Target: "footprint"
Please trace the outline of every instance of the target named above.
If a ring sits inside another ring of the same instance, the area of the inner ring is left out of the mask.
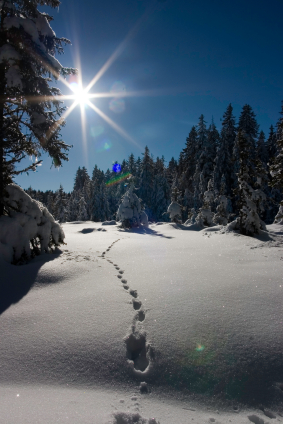
[[[139,310],[141,308],[142,304],[140,300],[138,300],[134,299],[133,302],[133,306],[135,310]]]
[[[116,267],[119,265],[115,264],[113,265]]]
[[[129,288],[129,286],[125,285],[123,286],[125,290],[128,290]]]
[[[140,333],[135,331],[125,338],[125,342],[127,350],[126,357],[130,360],[134,362],[134,367],[136,370],[145,371],[149,364],[149,360],[147,358],[147,352],[146,339],[145,334]]]
[[[264,420],[259,417],[256,415],[252,415],[248,416],[248,419],[255,424],[264,424]]]
[[[125,279],[123,279],[121,280],[123,284],[126,284],[127,282],[127,280]]]
[[[139,310],[137,316],[138,321],[142,322],[143,321],[145,320],[145,312],[143,310]]]
[[[122,270],[120,270],[119,273],[122,274],[125,272]]]
[[[136,290],[130,290],[130,295],[134,297],[135,298],[139,297],[138,296],[138,294]]]
[[[121,268],[118,267],[114,267],[118,270]]]
[[[121,275],[117,275],[117,276],[120,280],[122,277]]]

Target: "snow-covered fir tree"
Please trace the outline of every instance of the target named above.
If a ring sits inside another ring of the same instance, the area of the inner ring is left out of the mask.
[[[213,217],[213,222],[218,225],[223,225],[223,226],[227,225],[229,217],[228,206],[228,200],[226,194],[226,184],[225,175],[223,174],[221,179],[220,190],[218,195],[215,200],[216,200],[217,207],[216,208],[216,212]]]
[[[265,135],[263,131],[260,131],[256,146],[256,154],[257,158],[261,161],[264,166],[266,167],[268,162],[268,154],[267,145],[265,141]]]
[[[180,223],[182,223],[182,210],[181,206],[178,202],[178,200],[180,197],[180,193],[176,186],[174,187],[172,191],[171,198],[171,202],[169,206],[168,205],[167,213],[168,213],[171,220],[171,222]]]
[[[260,215],[264,210],[263,202],[266,200],[266,196],[260,188],[254,188],[256,177],[254,159],[251,155],[251,139],[245,136],[247,135],[240,130],[237,135],[236,141],[239,154],[239,164],[238,183],[237,187],[234,191],[237,197],[239,215],[234,222],[230,224],[230,228],[237,229],[244,235],[252,235],[258,233],[260,229],[265,229],[265,223],[260,219]]]
[[[235,118],[233,115],[233,109],[231,104],[229,104],[223,116],[222,122],[222,126],[219,145],[215,158],[214,163],[213,177],[214,185],[214,189],[219,192],[221,180],[223,174],[230,194],[231,187],[235,178],[232,172],[232,162],[233,148],[236,136],[236,131]]]
[[[207,190],[204,192],[203,197],[203,206],[199,208],[199,210],[198,214],[196,218],[196,223],[202,228],[204,227],[213,225],[213,217],[214,215],[212,211],[211,212],[211,207],[214,201],[214,198],[213,183],[211,179],[208,183]]]
[[[280,190],[282,197],[283,187],[283,103],[282,101],[281,117],[277,125],[277,139],[276,143],[277,153],[276,157],[273,160],[270,167],[270,173],[272,177],[270,184],[271,186]],[[279,210],[275,218],[275,223],[283,223],[283,199],[282,199],[279,206]]]
[[[137,227],[141,225],[148,226],[148,222],[147,217],[141,206],[141,201],[138,197],[134,192],[135,188],[134,184],[134,180],[132,177],[128,186],[128,190],[126,192],[123,196],[117,212],[117,220],[121,222],[123,228],[130,228]]]
[[[46,0],[40,1],[34,0],[32,1],[1,1],[0,8],[0,97],[5,100],[1,102],[0,109],[0,217],[4,212],[3,194],[5,186],[10,183],[15,175],[35,169],[42,162],[37,160],[43,150],[50,155],[55,166],[61,166],[62,162],[67,159],[67,153],[69,146],[61,139],[60,130],[64,122],[59,119],[64,110],[58,98],[60,90],[49,85],[52,76],[57,80],[59,75],[66,76],[76,72],[70,68],[64,68],[55,57],[55,53],[63,53],[63,44],[69,44],[68,39],[56,37],[50,25],[53,17],[43,12],[38,10],[38,6],[49,6],[55,8],[60,4],[60,0]],[[34,158],[32,164],[20,169],[19,163],[27,156]]]
[[[60,187],[58,191],[57,191],[55,195],[54,208],[54,215],[56,219],[57,220],[61,223],[66,222],[67,218],[67,201],[65,193],[61,184]]]
[[[142,200],[147,206],[149,210],[150,215],[151,215],[152,201],[152,194],[154,175],[154,164],[153,160],[150,155],[148,147],[146,145],[141,165],[141,174],[139,184],[139,195]],[[152,219],[152,216],[149,215],[149,219]]]
[[[81,195],[79,202],[79,207],[77,219],[79,221],[87,221],[88,219],[87,204],[83,195]]]

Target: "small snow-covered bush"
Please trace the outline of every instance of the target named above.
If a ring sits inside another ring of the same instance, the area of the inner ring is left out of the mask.
[[[168,206],[167,213],[169,213],[169,216],[172,222],[179,223],[181,223],[181,215],[182,217],[181,207],[177,202],[173,201],[172,201],[170,205]]]
[[[4,197],[5,208],[7,215],[0,216],[0,254],[2,254],[6,261],[13,263],[21,263],[34,256],[45,252],[49,252],[57,246],[64,243],[65,236],[61,227],[55,220],[45,207],[39,202],[33,199],[18,186],[15,184],[9,184],[6,188],[6,197]]]
[[[141,225],[148,227],[148,219],[146,213],[142,210],[141,205],[141,201],[133,191],[135,187],[133,182],[131,182],[128,191],[123,195],[122,200],[117,212],[117,220],[121,221],[123,227],[128,228],[137,227]]]
[[[228,222],[228,215],[229,217],[227,210],[228,201],[226,196],[224,195],[219,195],[218,199],[219,204],[216,209],[216,213],[214,214],[213,221],[215,224],[220,225],[226,226]]]
[[[274,223],[277,224],[283,225],[283,203],[279,205],[279,209],[277,215],[275,217]]]

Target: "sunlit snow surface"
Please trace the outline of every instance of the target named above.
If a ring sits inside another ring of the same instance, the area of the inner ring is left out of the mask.
[[[199,231],[192,231],[187,227],[176,224],[153,225],[141,230],[122,230],[116,225],[103,226],[99,223],[80,222],[63,224],[67,244],[59,255],[42,255],[28,265],[16,267],[1,261],[0,325],[0,396],[1,402],[0,423],[78,423],[117,424],[140,423],[145,424],[200,423],[234,423],[270,421],[269,410],[281,420],[283,369],[283,294],[283,228],[279,225],[268,226],[269,234],[263,232],[258,239],[231,234],[222,234],[220,227]],[[147,394],[139,389],[140,382],[146,382]]]

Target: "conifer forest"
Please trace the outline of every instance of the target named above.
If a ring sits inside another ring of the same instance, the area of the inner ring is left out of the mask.
[[[61,185],[57,192],[47,191],[35,191],[30,187],[26,192],[33,198],[43,203],[59,222],[91,220],[97,222],[115,219],[118,207],[127,189],[129,175],[134,177],[135,189],[150,222],[170,221],[167,209],[171,202],[176,202],[182,207],[179,222],[200,222],[204,225],[220,224],[225,225],[238,217],[245,222],[249,214],[256,215],[262,224],[271,224],[276,218],[281,219],[282,200],[283,106],[276,127],[270,126],[269,134],[265,135],[260,129],[251,106],[247,104],[243,107],[237,123],[230,103],[223,116],[219,131],[213,121],[209,124],[205,121],[205,117],[201,115],[197,124],[192,127],[185,141],[183,150],[174,156],[167,165],[163,156],[153,158],[147,146],[141,156],[136,158],[132,154],[120,164],[115,164],[104,173],[96,164],[90,176],[85,167],[79,167],[74,178],[74,185],[72,193],[66,193]]]

